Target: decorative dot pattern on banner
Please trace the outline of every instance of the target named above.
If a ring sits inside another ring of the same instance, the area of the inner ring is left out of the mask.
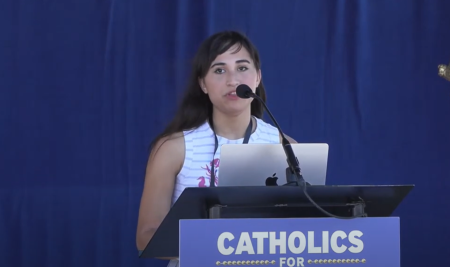
[[[232,265],[230,266],[249,265],[275,265],[277,261],[273,260],[269,261],[270,260],[248,260],[246,261],[221,261],[223,262],[218,261],[217,260],[216,265],[220,265],[227,266]]]
[[[252,265],[275,265],[277,261],[273,260],[269,261],[269,260],[249,260],[245,261],[221,261],[223,262],[218,261],[217,260],[216,265],[221,266],[219,265],[226,266],[236,266],[243,265],[241,266]],[[309,264],[349,264],[362,263],[366,263],[366,259],[319,259],[311,260],[311,259],[306,262]]]
[[[366,263],[366,259],[319,259],[311,260],[311,259],[307,261],[309,265],[310,264],[347,264],[362,263]]]

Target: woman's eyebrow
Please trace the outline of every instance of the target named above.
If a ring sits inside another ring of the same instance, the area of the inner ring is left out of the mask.
[[[250,64],[250,61],[246,59],[239,59],[241,60],[237,60],[236,63],[246,63]],[[210,68],[212,68],[216,66],[221,66],[226,65],[225,63],[221,62],[216,62],[218,63],[214,63]]]

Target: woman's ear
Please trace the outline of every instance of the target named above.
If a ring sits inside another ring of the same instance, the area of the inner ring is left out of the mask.
[[[257,84],[256,88],[257,87],[260,85],[262,78],[262,73],[261,69],[259,70],[258,71],[256,83]]]
[[[203,79],[198,78],[200,79],[198,79],[199,85],[202,91],[206,94],[207,94],[207,90],[204,82]]]

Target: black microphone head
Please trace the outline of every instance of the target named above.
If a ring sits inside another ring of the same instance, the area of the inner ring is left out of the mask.
[[[243,99],[249,98],[254,94],[250,87],[249,86],[245,84],[240,84],[242,85],[237,86],[236,91],[236,95],[241,98],[245,98]]]

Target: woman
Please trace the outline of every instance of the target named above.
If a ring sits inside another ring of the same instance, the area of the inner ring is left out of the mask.
[[[236,96],[235,89],[240,84],[246,84],[259,96],[265,101],[266,95],[262,80],[259,55],[257,50],[247,38],[239,33],[226,31],[218,33],[208,38],[200,47],[194,60],[192,72],[186,93],[174,118],[167,127],[155,140],[152,145],[153,149],[149,157],[139,215],[137,231],[137,246],[139,250],[143,250],[170,209],[182,192],[187,187],[203,187],[220,184],[219,174],[220,148],[222,144],[239,143],[280,143],[281,139],[277,129],[262,120],[263,112],[263,107],[258,101],[251,99],[242,99]],[[173,259],[168,266],[178,266],[177,260]],[[288,138],[291,142],[296,143],[292,139]]]

